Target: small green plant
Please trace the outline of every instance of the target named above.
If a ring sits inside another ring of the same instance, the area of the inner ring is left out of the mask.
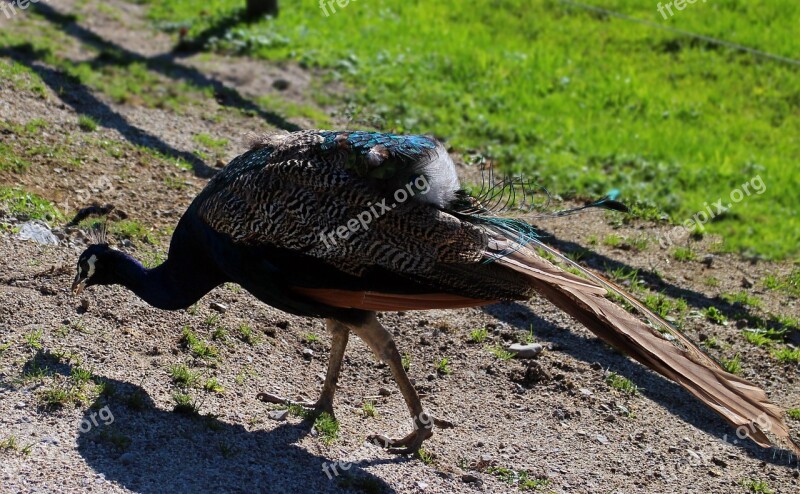
[[[442,358],[435,366],[436,371],[440,374],[448,375],[452,372],[448,364],[449,363],[447,358]]]
[[[678,247],[673,250],[672,255],[675,260],[682,262],[694,261],[697,257],[696,253],[692,249],[688,247]]]
[[[9,213],[21,219],[29,219],[52,220],[62,219],[62,215],[58,211],[50,202],[36,195],[17,188],[0,187],[0,206],[4,207]]]
[[[195,372],[190,370],[187,366],[181,364],[170,367],[168,372],[174,383],[183,387],[191,387],[197,384],[200,376]]]
[[[628,379],[611,371],[605,379],[605,382],[612,388],[630,395],[636,395],[640,392],[638,386]]]
[[[401,358],[401,365],[403,369],[407,372],[409,371],[411,364],[412,360],[409,354],[405,353]]]
[[[216,378],[212,377],[212,378],[207,379],[203,385],[203,389],[210,392],[218,393],[222,393],[224,390],[223,386],[218,382]]]
[[[143,392],[137,390],[126,396],[124,400],[126,406],[132,410],[142,410],[146,407],[146,403]]]
[[[720,358],[720,363],[724,369],[731,374],[740,375],[742,367],[741,364],[741,358],[739,354],[737,354],[731,359]]]
[[[604,237],[603,242],[604,245],[615,248],[620,246],[623,242],[623,238],[616,234],[609,234]]]
[[[253,329],[247,324],[243,323],[238,328],[238,335],[239,339],[246,343],[250,345],[254,345],[258,343],[259,339]]]
[[[92,379],[93,375],[92,371],[75,366],[71,368],[70,374],[73,381],[79,386],[89,382]]]
[[[303,336],[303,340],[306,344],[310,344],[315,343],[319,341],[319,337],[316,334],[312,333],[308,333]]]
[[[24,447],[20,445],[15,435],[10,435],[5,439],[0,441],[0,450],[5,450],[17,452],[26,455],[30,454],[35,443],[32,443]]]
[[[760,329],[745,329],[743,332],[745,339],[750,343],[757,346],[770,346],[778,342],[782,342],[784,339],[786,334],[786,330],[782,330],[768,329],[764,330]]]
[[[206,359],[212,359],[218,357],[218,350],[195,335],[188,326],[183,326],[181,342],[195,357]]]
[[[469,338],[469,342],[478,344],[482,343],[488,338],[489,333],[486,327],[475,329],[470,332]]]
[[[532,323],[529,327],[529,331],[526,334],[524,338],[523,342],[527,344],[531,344],[536,342],[536,339],[534,333],[534,328]]]
[[[782,348],[773,352],[773,356],[778,360],[785,363],[800,363],[800,349]]]
[[[13,342],[10,342],[0,345],[0,356],[1,356],[11,347],[12,343]]]
[[[800,420],[800,408],[794,408],[792,409],[788,409],[787,412],[787,416],[795,420]]]
[[[218,326],[211,332],[211,339],[215,341],[220,341],[224,342],[227,338],[228,331],[222,326]]]
[[[377,413],[374,400],[365,400],[362,407],[362,410],[365,417],[376,417]]]
[[[763,304],[761,300],[758,297],[750,295],[744,291],[741,291],[735,294],[727,293],[721,295],[721,298],[730,304],[738,304],[746,306],[755,307],[761,307]]]
[[[314,422],[314,427],[320,435],[324,443],[328,445],[337,439],[339,431],[339,424],[333,416],[326,412],[324,412],[318,416]]]
[[[199,412],[199,407],[195,400],[190,395],[182,393],[173,393],[173,399],[175,403],[173,410],[176,413],[184,415],[195,415]]]
[[[434,455],[423,448],[421,448],[417,451],[416,455],[425,465],[429,466],[433,464],[435,460]]]
[[[706,286],[711,287],[715,287],[719,286],[720,282],[716,277],[710,276],[705,278],[704,278],[703,282]]]
[[[766,481],[750,479],[745,479],[747,480],[742,481],[742,486],[749,490],[749,491],[753,493],[766,494],[775,494],[769,487]]]
[[[727,324],[727,319],[715,306],[711,306],[702,311],[707,319],[717,324],[723,325]]]
[[[35,329],[29,333],[24,336],[24,340],[27,345],[30,349],[37,350],[41,350],[43,347],[41,341],[43,334],[43,329]]]
[[[98,122],[90,116],[86,115],[79,115],[78,120],[78,125],[80,129],[86,132],[94,132],[98,126]]]
[[[514,356],[513,352],[508,351],[499,345],[496,345],[487,347],[488,351],[492,354],[497,358],[504,361],[511,360]]]
[[[511,469],[500,467],[489,467],[486,471],[503,481],[509,484],[518,486],[520,490],[536,490],[547,489],[552,482],[546,478],[533,476],[530,472],[524,470],[516,471]]]

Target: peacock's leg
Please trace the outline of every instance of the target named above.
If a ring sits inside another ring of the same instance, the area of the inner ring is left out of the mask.
[[[328,330],[332,335],[332,342],[328,366],[325,380],[320,398],[315,402],[295,402],[267,393],[261,393],[256,397],[262,401],[271,403],[297,405],[315,412],[315,414],[320,414],[324,412],[334,415],[333,408],[334,395],[336,390],[336,386],[349,336],[349,328],[340,322],[330,319],[326,319],[326,325]]]
[[[426,439],[432,436],[433,425],[443,428],[453,427],[451,423],[434,419],[424,411],[418,395],[402,366],[401,356],[392,337],[372,313],[363,324],[350,326],[354,333],[364,340],[367,344],[378,357],[389,365],[395,380],[402,393],[412,417],[415,430],[403,438],[394,439],[381,435],[371,435],[368,440],[387,449],[390,453],[404,454],[415,453]]]

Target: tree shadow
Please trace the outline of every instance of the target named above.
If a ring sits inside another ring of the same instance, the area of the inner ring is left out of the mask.
[[[598,338],[588,338],[574,334],[568,329],[555,324],[533,312],[531,308],[518,302],[507,302],[483,307],[485,313],[516,328],[528,333],[532,324],[536,338],[552,343],[554,351],[562,352],[587,363],[599,363],[603,368],[608,369],[634,382],[639,388],[641,394],[660,405],[681,419],[714,438],[734,445],[751,457],[758,460],[781,466],[797,467],[798,461],[790,451],[774,448],[764,449],[747,439],[739,440],[734,429],[718,415],[710,410],[697,399],[677,384],[650,370],[611,347]]]
[[[39,63],[48,53],[36,49],[29,43],[0,48],[0,56],[5,56],[31,69],[67,105],[77,113],[92,116],[106,127],[116,130],[132,144],[145,147],[176,158],[180,158],[190,165],[198,177],[209,178],[217,172],[190,152],[178,150],[158,137],[140,128],[130,124],[125,118],[99,99],[85,86],[73,76]]]
[[[323,465],[330,465],[332,460],[311,453],[296,443],[310,432],[311,422],[305,421],[299,424],[285,422],[270,430],[248,430],[242,425],[210,415],[201,415],[193,412],[181,413],[159,409],[141,386],[93,374],[93,381],[102,385],[104,392],[83,413],[82,418],[75,426],[77,430],[77,450],[88,466],[107,480],[142,494],[213,492],[250,493],[318,493],[367,492],[394,493],[394,489],[384,481],[355,463],[345,471],[339,468],[340,475],[326,474]],[[25,365],[25,369],[44,369],[45,375],[70,376],[73,366],[49,352],[40,350]],[[369,463],[373,464],[405,461],[393,458]],[[40,412],[49,413],[53,408],[42,408]]]
[[[133,52],[105,39],[88,29],[77,24],[75,16],[61,13],[49,5],[41,2],[35,5],[36,12],[67,34],[101,51],[97,58],[90,63],[95,67],[111,64],[124,66],[133,63],[142,63],[150,70],[171,79],[187,82],[201,89],[211,89],[218,102],[222,105],[252,113],[260,117],[272,126],[288,131],[299,131],[300,127],[288,121],[277,113],[266,111],[260,106],[245,98],[236,90],[194,68],[185,66],[175,62],[179,56],[175,53],[167,53],[152,57],[147,57]],[[222,30],[237,20],[235,15],[224,19],[217,27],[210,29],[206,35],[211,37],[217,29]],[[103,54],[114,53],[110,57]]]

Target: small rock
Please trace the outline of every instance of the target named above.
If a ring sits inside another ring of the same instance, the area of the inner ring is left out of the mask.
[[[580,388],[579,390],[582,395],[589,397],[593,396],[593,392],[590,390],[586,388]]]
[[[720,477],[724,474],[723,473],[720,469],[711,467],[709,470],[709,475],[713,477]]]
[[[463,474],[462,474],[461,478],[462,482],[467,483],[480,483],[481,479],[477,476],[473,474],[467,473]]]
[[[598,434],[595,438],[598,442],[604,445],[606,445],[610,443],[609,439],[604,435]]]
[[[35,220],[21,224],[17,237],[23,240],[30,240],[38,243],[42,245],[58,245],[60,240],[53,234],[47,225],[43,221]]]
[[[211,309],[224,314],[228,309],[228,307],[224,304],[217,302],[213,302],[209,305]]]
[[[278,78],[280,79],[275,79],[272,84],[272,87],[277,90],[282,91],[287,90],[290,86],[290,81],[287,80],[282,78]]]
[[[516,343],[509,346],[507,350],[516,355],[515,357],[524,359],[529,358],[533,358],[537,356],[541,353],[543,349],[542,345],[537,343],[527,344],[522,344]]]
[[[616,418],[614,415],[610,414],[604,417],[604,421],[609,422],[614,422]]]
[[[711,462],[720,467],[725,468],[727,467],[727,462],[722,459],[716,457],[712,457]]]
[[[379,387],[378,394],[381,396],[387,397],[391,395],[392,394],[390,390],[389,389],[385,387],[381,387],[380,389]]]
[[[274,410],[269,412],[268,415],[269,418],[276,421],[283,421],[287,418],[289,411],[284,409],[285,410]]]
[[[424,490],[428,487],[428,484],[422,481],[417,481],[417,487],[418,485],[419,489]]]
[[[90,306],[89,300],[86,298],[82,298],[80,303],[80,307],[83,312],[89,311],[88,310]]]
[[[748,278],[749,277],[744,276],[741,281],[741,286],[744,288],[751,288],[754,286],[754,282]]]
[[[15,407],[19,409],[24,408],[26,407],[26,403],[24,402],[18,402]]]
[[[314,354],[313,350],[312,350],[308,348],[304,348],[302,351],[302,355],[304,358],[309,360],[313,358]]]

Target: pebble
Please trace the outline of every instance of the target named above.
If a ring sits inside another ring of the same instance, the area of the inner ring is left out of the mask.
[[[467,483],[480,483],[481,479],[477,476],[473,474],[467,473],[463,474],[462,474],[461,478],[462,482]]]
[[[606,445],[610,443],[609,439],[604,435],[597,435],[595,439],[600,443],[604,445]]]
[[[128,452],[123,454],[118,458],[119,462],[120,462],[127,465],[133,463],[135,459],[134,455],[132,453]]]
[[[211,309],[224,314],[228,309],[228,307],[224,304],[217,302],[213,302],[209,305]]]
[[[282,421],[286,420],[287,417],[289,412],[288,410],[273,410],[268,413],[268,417],[273,420],[278,421]]]
[[[419,489],[424,490],[428,487],[428,484],[422,481],[417,481],[417,487],[418,485]]]
[[[314,351],[308,348],[304,348],[302,351],[302,353],[303,357],[307,359],[312,359],[314,355]]]
[[[508,351],[515,354],[515,357],[520,358],[533,358],[537,356],[541,353],[543,349],[542,345],[537,343],[527,344],[522,344],[516,343],[508,346]]]
[[[391,395],[391,390],[385,387],[381,387],[380,389],[379,387],[378,394],[381,396],[387,397]]]
[[[587,388],[580,388],[579,390],[582,395],[589,397],[593,396],[593,392]]]

